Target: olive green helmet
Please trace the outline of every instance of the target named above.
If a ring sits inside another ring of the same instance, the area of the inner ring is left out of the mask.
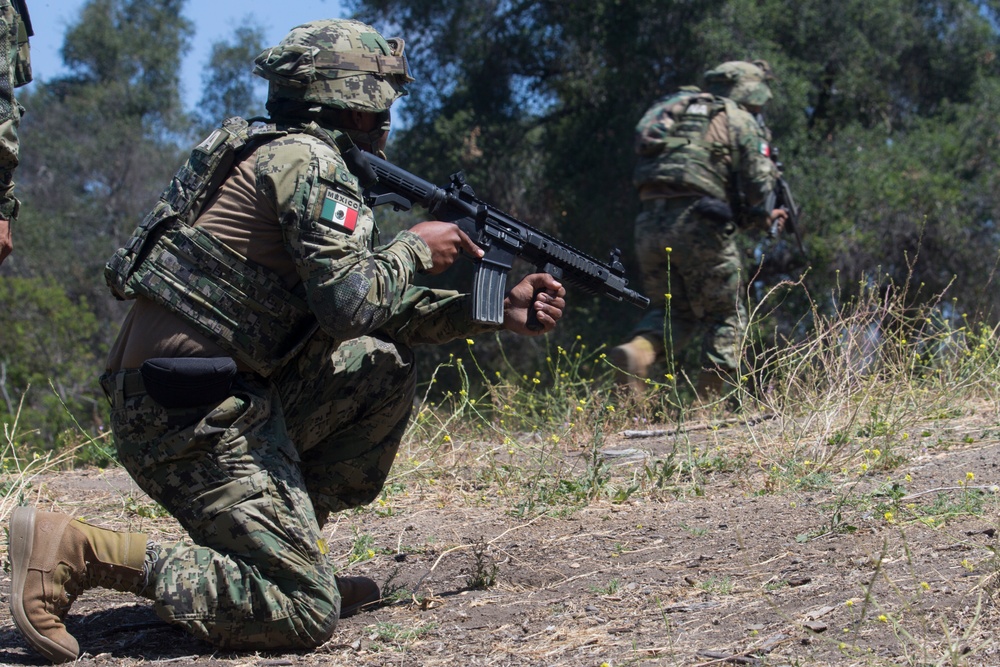
[[[269,81],[268,103],[281,100],[375,113],[387,111],[394,101],[407,93],[405,85],[412,81],[403,52],[404,44],[402,39],[385,39],[372,27],[359,21],[344,19],[331,19],[310,22],[293,28],[278,45],[262,52],[255,60],[254,73]]]
[[[773,78],[769,64],[765,61],[759,60],[753,62],[735,61],[725,62],[704,74],[706,92],[728,98],[744,106],[763,107],[772,97],[772,93],[766,82]]]

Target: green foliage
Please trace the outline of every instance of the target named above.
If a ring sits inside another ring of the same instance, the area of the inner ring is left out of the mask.
[[[124,508],[127,513],[136,517],[152,519],[161,518],[170,516],[169,512],[158,503],[145,501],[130,494],[124,498]]]
[[[370,560],[375,556],[376,543],[373,535],[366,533],[362,533],[356,529],[354,539],[352,543],[351,551],[348,557],[348,563],[353,564]]]
[[[466,587],[472,589],[486,589],[495,585],[499,574],[499,566],[488,553],[488,545],[482,537],[472,547],[474,561],[472,569],[466,578]]]
[[[808,283],[822,313],[834,305],[830,293],[852,296],[863,277],[879,267],[919,305],[948,289],[958,308],[994,323],[1000,315],[992,279],[1000,242],[994,227],[998,209],[996,156],[998,70],[996,8],[972,1],[796,2],[733,0],[687,3],[646,0],[510,3],[481,0],[460,3],[437,0],[355,0],[349,4],[364,19],[379,25],[387,17],[410,33],[406,48],[417,80],[401,111],[403,129],[392,140],[393,158],[440,179],[460,165],[485,196],[601,258],[610,246],[622,247],[634,283],[638,277],[632,255],[631,223],[637,211],[632,185],[632,129],[645,108],[657,97],[698,80],[705,69],[723,60],[765,58],[779,75],[767,114],[790,181],[804,210],[808,258],[795,257],[784,242],[758,241],[762,265],[751,268],[760,288],[797,277],[809,266]],[[564,341],[585,330],[600,340],[618,341],[640,315],[605,300],[592,304],[571,293],[572,313],[554,336]],[[791,296],[766,323],[788,338],[804,335],[814,303]]]
[[[405,652],[410,644],[437,630],[439,624],[432,622],[408,628],[397,623],[387,622],[378,622],[372,628],[370,650],[379,652],[387,649],[400,652]]]
[[[220,123],[222,119],[237,115],[246,118],[264,115],[264,110],[259,101],[266,92],[266,82],[253,75],[253,69],[250,65],[255,57],[265,48],[263,30],[259,27],[245,23],[237,27],[230,41],[215,43],[212,48],[209,64],[202,78],[203,90],[196,112],[196,117],[205,134]]]
[[[4,423],[13,423],[23,396],[25,405],[20,409],[19,425],[23,442],[29,449],[38,451],[68,445],[62,433],[74,433],[77,419],[82,423],[95,424],[102,422],[106,402],[96,380],[107,348],[102,344],[98,322],[86,299],[70,299],[62,287],[46,280],[10,277],[0,280],[0,311],[17,314],[17,318],[10,318],[0,330],[0,390],[3,400]]]
[[[79,21],[68,30],[62,50],[63,60],[73,74],[55,84],[69,93],[83,94],[97,105],[94,110],[102,114],[153,119],[169,127],[174,113],[180,111],[179,82],[180,54],[186,49],[194,27],[181,15],[185,0],[92,0],[83,6]]]

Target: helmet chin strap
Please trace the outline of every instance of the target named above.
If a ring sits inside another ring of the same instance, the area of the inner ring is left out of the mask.
[[[384,134],[389,131],[391,122],[391,116],[389,110],[376,113],[376,128],[368,132],[360,130],[339,128],[351,137],[355,144],[384,159],[384,152],[377,148]]]
[[[369,132],[353,129],[337,128],[348,135],[356,145],[369,152],[377,154],[381,157],[384,157],[381,151],[377,149],[377,145],[383,134],[384,130],[380,127]]]

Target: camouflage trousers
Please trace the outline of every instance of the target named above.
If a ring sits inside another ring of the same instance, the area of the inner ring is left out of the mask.
[[[158,616],[217,646],[237,649],[314,648],[331,636],[340,613],[340,597],[321,531],[329,513],[372,502],[382,488],[406,426],[416,388],[411,350],[381,338],[363,337],[336,347],[322,334],[317,334],[303,352],[268,381],[249,373],[238,374],[228,398],[212,408],[165,409],[146,395],[139,371],[127,370],[101,377],[112,404],[112,425],[120,460],[139,486],[176,518],[194,541],[161,546],[156,572],[154,601]]]
[[[729,376],[737,376],[740,368],[738,351],[745,329],[746,309],[741,287],[741,264],[735,238],[737,227],[733,222],[722,223],[708,219],[692,209],[698,198],[685,197],[672,199],[655,199],[644,203],[635,223],[635,242],[645,293],[651,300],[650,309],[633,333],[658,339],[657,349],[679,351],[700,337],[701,348],[700,363],[703,369],[719,369]]]

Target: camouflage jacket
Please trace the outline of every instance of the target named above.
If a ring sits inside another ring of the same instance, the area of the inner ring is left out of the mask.
[[[309,304],[321,327],[338,342],[378,331],[408,345],[446,342],[455,338],[493,329],[473,324],[469,315],[469,296],[455,291],[431,289],[414,285],[415,272],[431,268],[430,252],[423,240],[405,230],[387,245],[375,245],[377,234],[373,212],[362,203],[358,180],[349,172],[333,142],[332,134],[313,124],[311,131],[270,142],[258,153],[257,176],[265,182],[264,190],[272,196],[285,232],[286,247],[295,262]],[[356,211],[357,219],[352,231],[349,219]]]
[[[421,238],[406,230],[386,245],[375,245],[376,229],[372,211],[362,203],[359,182],[347,169],[334,142],[335,133],[313,123],[297,127],[268,126],[247,135],[242,119],[229,119],[223,127],[249,138],[248,154],[237,150],[236,162],[252,164],[252,176],[236,184],[239,169],[232,169],[224,179],[216,173],[229,170],[226,161],[213,168],[211,158],[218,153],[218,131],[198,146],[125,247],[110,260],[105,273],[113,292],[120,298],[144,297],[178,316],[198,333],[265,377],[291,358],[319,327],[336,343],[378,332],[404,344],[437,343],[489,330],[470,321],[468,294],[414,286],[415,273],[431,267],[430,251]]]
[[[19,105],[14,96],[14,89],[31,81],[30,56],[28,38],[31,33],[29,19],[18,11],[17,4],[9,0],[0,0],[0,29],[5,35],[5,47],[0,50],[3,59],[0,69],[4,74],[0,78],[0,217],[10,220],[16,220],[20,204],[14,196],[13,174],[19,163],[19,144],[17,132],[24,109]]]
[[[637,124],[635,133],[637,160],[634,182],[640,193],[645,189],[708,195],[728,202],[744,223],[765,226],[768,213],[766,203],[776,183],[777,170],[770,156],[770,149],[766,133],[755,117],[731,100],[705,93],[694,87],[688,87],[655,103]]]

